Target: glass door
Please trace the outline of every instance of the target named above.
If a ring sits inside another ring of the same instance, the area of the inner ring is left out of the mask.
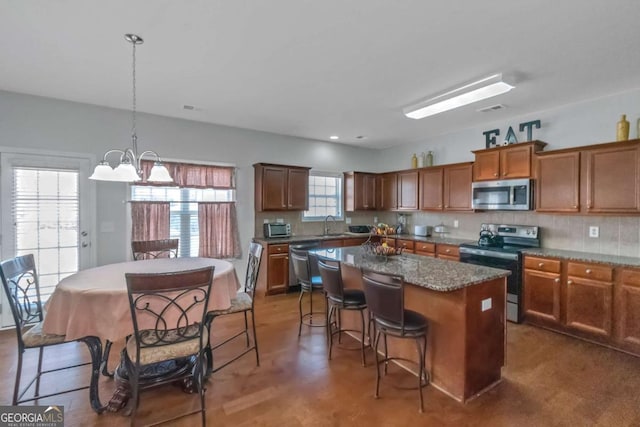
[[[92,184],[87,180],[90,163],[90,159],[10,153],[2,153],[1,157],[2,237],[2,259],[30,253],[34,255],[38,272],[42,299],[46,301],[60,280],[80,270],[94,265],[95,253],[91,246],[93,209],[88,187]],[[12,325],[12,317],[3,292],[2,299],[1,327]]]

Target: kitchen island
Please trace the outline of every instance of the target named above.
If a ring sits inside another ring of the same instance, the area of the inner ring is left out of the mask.
[[[318,249],[313,251],[321,258],[340,261],[345,287],[363,289],[360,268],[367,268],[379,272],[403,275],[405,282],[405,306],[426,316],[430,323],[426,360],[427,369],[430,374],[432,385],[457,400],[465,402],[489,389],[501,381],[501,370],[505,363],[506,323],[505,307],[506,299],[506,281],[509,271],[409,254],[381,258],[366,254],[361,246],[355,247]],[[417,352],[413,340],[400,340],[389,337],[389,354],[417,361]],[[342,328],[359,329],[359,318],[347,311],[342,312]],[[416,374],[414,365],[400,365]]]

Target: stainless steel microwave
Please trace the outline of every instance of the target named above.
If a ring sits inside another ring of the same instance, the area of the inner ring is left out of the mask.
[[[529,179],[514,179],[510,180],[472,182],[472,208],[480,210],[533,210],[533,181]]]
[[[283,238],[291,236],[291,225],[283,223],[264,223],[263,226],[264,238]]]

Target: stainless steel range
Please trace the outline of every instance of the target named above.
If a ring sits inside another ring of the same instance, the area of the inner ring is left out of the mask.
[[[507,279],[507,320],[519,323],[522,317],[522,250],[526,248],[533,248],[540,247],[540,231],[539,226],[494,224],[482,224],[478,244],[460,244],[460,261],[473,264],[510,270],[512,274]]]

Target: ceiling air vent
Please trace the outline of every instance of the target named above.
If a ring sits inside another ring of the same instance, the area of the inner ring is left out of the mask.
[[[495,105],[494,105],[486,107],[476,110],[478,112],[483,112],[481,113],[490,112],[501,110],[506,108],[506,106],[502,104],[497,104]]]

